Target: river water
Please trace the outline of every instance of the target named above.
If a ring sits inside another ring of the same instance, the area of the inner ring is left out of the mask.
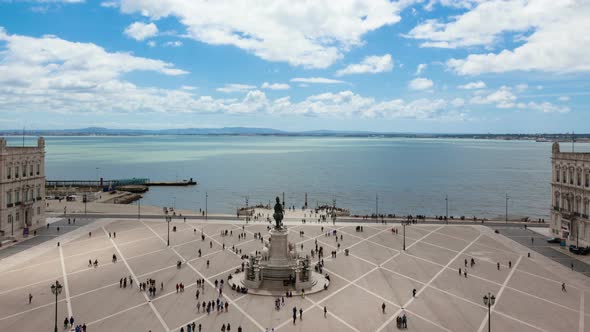
[[[155,181],[168,181],[193,178],[200,184],[189,187],[152,187],[142,200],[142,204],[197,209],[205,207],[205,193],[208,193],[209,212],[232,213],[248,199],[250,204],[265,203],[284,192],[288,205],[302,206],[307,192],[309,205],[330,204],[335,199],[338,206],[345,207],[358,214],[373,213],[377,207],[380,213],[445,215],[445,195],[449,195],[449,215],[481,216],[491,218],[503,216],[505,211],[505,194],[509,195],[508,206],[510,215],[547,218],[550,208],[551,144],[528,141],[508,141],[453,139],[359,138],[246,136],[151,136],[129,137],[46,137],[46,171],[48,179],[93,180],[99,177],[110,179],[145,177]],[[21,145],[23,138],[9,137],[9,145]],[[576,150],[590,151],[590,144],[576,144]],[[34,138],[26,138],[26,145],[34,144]],[[562,150],[570,149],[570,144],[563,144]]]

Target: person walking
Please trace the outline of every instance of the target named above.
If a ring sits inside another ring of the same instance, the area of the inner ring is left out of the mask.
[[[301,321],[302,319],[302,317],[303,311],[301,307],[299,310],[300,317],[299,315],[300,319]]]
[[[29,293],[28,298],[28,303],[31,304],[33,296],[31,293]]]
[[[328,307],[324,306],[324,318],[328,317],[327,316],[327,308]]]
[[[412,296],[415,297],[416,295],[417,290],[414,288],[412,292]]]
[[[297,308],[295,307],[293,307],[293,324],[297,323],[296,322],[297,314]]]
[[[566,287],[565,283],[562,283],[562,291],[564,292],[568,292],[566,291]]]
[[[386,305],[383,301],[381,308],[382,308],[382,313],[385,314],[385,311]]]
[[[500,264],[501,263],[497,262],[497,269],[499,272],[500,268]]]

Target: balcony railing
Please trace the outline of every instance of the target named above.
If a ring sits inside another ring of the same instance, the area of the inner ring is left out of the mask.
[[[13,207],[13,203],[8,203],[7,206],[7,208]]]

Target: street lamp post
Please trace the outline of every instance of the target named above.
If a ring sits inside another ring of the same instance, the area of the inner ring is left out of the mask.
[[[170,246],[170,223],[172,219],[172,217],[167,215],[166,216],[167,227],[167,246]]]
[[[448,222],[448,195],[445,196],[446,210],[446,222],[448,225],[449,220]]]
[[[140,212],[141,206],[141,196],[138,200],[138,219],[142,218],[141,217],[141,210]]]
[[[496,299],[494,295],[490,293],[486,294],[488,295],[484,295],[483,299],[484,305],[486,305],[488,309],[488,332],[491,332],[491,308],[494,304]]]
[[[402,221],[403,229],[403,249],[405,252],[406,248],[405,233],[406,222],[404,221]]]
[[[507,224],[508,220],[508,203],[509,197],[507,193],[506,192],[505,199],[505,221]]]
[[[87,194],[84,194],[83,197],[84,206],[85,208],[84,213],[86,216],[87,212]]]
[[[375,216],[378,220],[378,194],[376,194],[376,204],[375,215],[377,216]]]
[[[57,324],[58,320],[58,295],[61,293],[62,289],[62,285],[58,282],[60,281],[56,281],[54,285],[53,283],[50,288],[51,288],[51,292],[55,295],[55,323],[54,332],[58,332],[58,328]]]
[[[208,194],[206,191],[206,200],[205,215],[205,220],[208,220],[208,205],[207,207],[208,203]]]

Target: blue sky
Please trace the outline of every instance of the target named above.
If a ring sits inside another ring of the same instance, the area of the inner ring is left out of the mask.
[[[48,0],[28,1],[0,0],[0,129],[28,128],[39,129],[99,126],[114,128],[171,128],[236,126],[265,127],[294,131],[323,129],[398,132],[588,132],[590,91],[590,41],[582,31],[590,31],[590,3],[582,0],[551,1],[547,0],[474,0],[244,1],[123,0],[119,1]]]

